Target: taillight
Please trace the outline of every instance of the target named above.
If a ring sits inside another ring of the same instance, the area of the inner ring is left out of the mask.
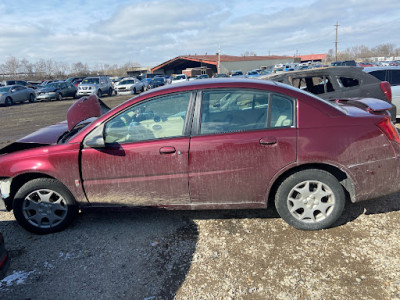
[[[386,81],[382,81],[380,84],[380,87],[388,101],[391,102],[392,102],[392,94],[391,87],[390,83]]]
[[[376,124],[387,137],[390,140],[395,141],[400,144],[400,140],[399,135],[397,130],[394,126],[389,117],[385,117],[384,119]]]

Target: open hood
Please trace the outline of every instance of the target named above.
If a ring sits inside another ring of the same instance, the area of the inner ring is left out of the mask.
[[[99,117],[109,109],[104,103],[100,101],[96,95],[92,95],[88,97],[83,97],[77,100],[69,109],[67,113],[67,117],[68,129],[69,130],[73,129],[77,124],[87,119],[94,117]]]

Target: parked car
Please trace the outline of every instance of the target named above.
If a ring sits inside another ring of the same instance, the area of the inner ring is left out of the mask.
[[[23,102],[25,101],[34,102],[36,98],[35,96],[35,92],[32,88],[24,87],[26,86],[14,85],[10,85],[8,86],[0,87],[0,104],[2,104],[6,106],[8,106],[12,105],[17,102]]]
[[[165,79],[164,77],[154,77],[150,82],[150,86],[152,89],[157,87],[164,86],[166,84]]]
[[[187,81],[188,79],[186,75],[187,74],[173,74],[171,77],[171,84],[173,84]]]
[[[353,202],[376,198],[400,191],[400,138],[386,111],[390,106],[387,102],[368,98],[360,101],[342,100],[332,103],[287,85],[269,81],[245,79],[209,79],[171,85],[148,91],[102,114],[102,102],[94,95],[77,100],[67,112],[67,121],[40,130],[0,150],[0,203],[13,212],[18,223],[28,230],[43,234],[62,230],[72,222],[78,211],[96,207],[152,207],[167,209],[211,209],[264,208],[274,204],[280,216],[289,224],[302,230],[315,230],[333,226],[343,212],[347,196]]]
[[[346,61],[339,61],[333,62],[332,61],[331,66],[357,66],[356,62],[353,60],[350,60]]]
[[[88,76],[78,76],[74,77],[70,77],[65,80],[65,82],[73,83],[79,80],[80,81],[81,81],[87,77]]]
[[[0,280],[4,277],[9,267],[10,263],[10,258],[6,249],[4,239],[2,234],[0,231]]]
[[[245,77],[248,78],[256,78],[260,77],[260,73],[254,70],[253,71],[249,71],[247,72]]]
[[[16,85],[20,85],[33,88],[33,85],[24,80],[4,80],[1,82],[1,86]]]
[[[383,82],[389,82],[391,86],[392,98],[392,103],[397,107],[397,113],[396,117],[400,119],[400,67],[390,66],[388,67],[364,67],[363,71],[370,74]]]
[[[36,99],[40,101],[47,100],[61,100],[64,98],[68,97],[77,98],[77,90],[78,90],[76,86],[69,82],[65,82],[61,81],[63,82],[53,82],[48,84],[41,88],[36,91]]]
[[[215,74],[214,77],[215,78],[225,78],[229,77],[227,74],[223,73],[217,73],[219,74]]]
[[[230,76],[231,77],[238,77],[236,78],[244,77],[244,75],[242,71],[240,70],[235,70],[234,72],[233,70]]]
[[[143,78],[141,81],[143,82],[145,91],[149,90],[151,88],[150,83],[152,79],[150,78]]]
[[[207,74],[202,74],[197,76],[196,75],[196,79],[208,79],[209,77],[209,75]]]
[[[108,76],[98,76],[94,77],[88,77],[82,80],[83,81],[79,84],[78,89],[77,95],[80,97],[81,96],[88,96],[94,94],[100,97],[104,94],[107,94],[108,96],[112,96],[113,92],[113,87],[111,81]]]
[[[141,93],[145,90],[143,82],[134,77],[128,77],[123,79],[119,82],[119,83],[115,88],[117,94],[121,95],[122,94],[135,94],[140,91]]]
[[[326,67],[324,68],[287,72],[275,75],[260,76],[261,79],[268,79],[279,82],[289,84],[302,90],[310,92],[324,99],[333,100],[343,98],[353,98],[357,97],[364,98],[368,97],[380,99],[392,103],[391,88],[389,82],[383,82],[364,72],[358,67]],[[391,104],[390,112],[394,123],[396,120],[396,106]]]

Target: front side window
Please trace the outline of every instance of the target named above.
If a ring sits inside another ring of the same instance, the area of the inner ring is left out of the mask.
[[[106,143],[115,143],[122,144],[157,139],[184,136],[185,122],[191,93],[178,93],[152,99],[135,105],[112,119],[105,124],[105,128],[104,135]]]

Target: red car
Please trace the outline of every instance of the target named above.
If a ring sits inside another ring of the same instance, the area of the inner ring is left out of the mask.
[[[9,210],[13,209],[17,221],[27,230],[38,233],[48,233],[62,230],[70,224],[80,208],[99,207],[153,207],[167,209],[213,209],[264,208],[274,204],[280,216],[288,223],[298,229],[315,230],[332,226],[342,213],[347,197],[354,203],[400,191],[400,150],[399,137],[387,112],[391,105],[378,99],[341,99],[331,102],[287,85],[266,81],[243,79],[211,79],[187,82],[158,88],[142,94],[105,113],[102,103],[94,96],[80,98],[67,112],[67,121],[40,130],[0,150],[0,187],[3,206]]]

